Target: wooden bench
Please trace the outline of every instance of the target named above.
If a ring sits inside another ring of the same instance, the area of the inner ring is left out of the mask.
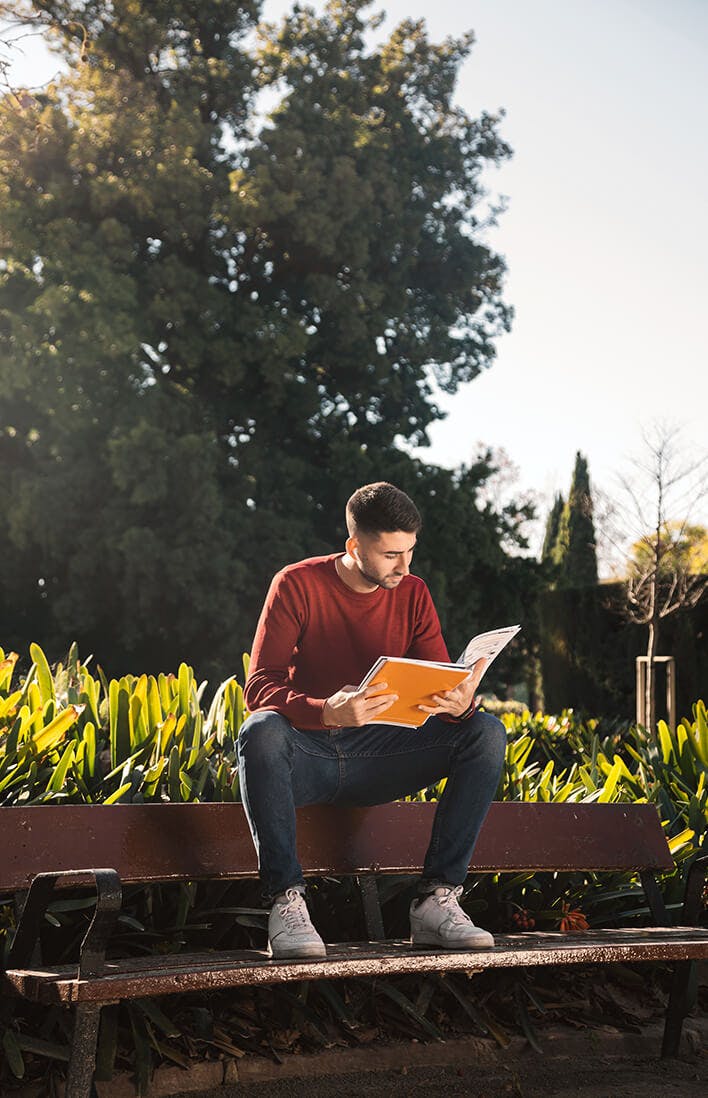
[[[640,875],[654,924],[651,928],[594,930],[578,935],[534,932],[498,936],[492,951],[438,951],[412,948],[409,941],[385,940],[375,875],[418,872],[430,833],[434,804],[396,803],[364,809],[319,807],[298,810],[299,853],[306,875],[357,875],[361,887],[369,942],[328,945],[326,960],[275,961],[259,950],[106,959],[106,947],[121,907],[121,884],[246,878],[255,876],[257,862],[241,805],[223,804],[10,807],[1,809],[0,894],[19,893],[20,918],[1,982],[3,991],[42,1004],[63,1004],[76,1010],[66,1096],[85,1098],[91,1093],[101,1006],[139,997],[285,981],[463,969],[480,971],[499,967],[647,961],[677,962],[664,1033],[663,1055],[677,1055],[695,960],[708,957],[708,930],[697,928],[708,857],[697,859],[690,870],[680,927],[672,927],[654,874],[674,867],[654,806],[495,803],[490,810],[476,848],[470,871],[634,871]],[[36,963],[36,948],[45,911],[58,890],[88,884],[96,893],[95,914],[83,942],[78,965],[45,966]]]

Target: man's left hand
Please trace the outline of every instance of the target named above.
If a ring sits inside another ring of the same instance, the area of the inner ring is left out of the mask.
[[[429,715],[446,715],[456,717],[460,716],[469,710],[474,700],[486,663],[486,659],[480,659],[474,666],[471,674],[454,688],[439,695],[432,695],[433,705],[419,705],[420,709]]]

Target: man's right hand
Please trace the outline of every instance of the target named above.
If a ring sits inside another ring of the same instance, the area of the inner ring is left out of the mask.
[[[362,727],[381,715],[398,699],[398,695],[381,693],[387,687],[387,683],[379,683],[362,688],[350,685],[344,687],[326,700],[323,709],[322,720],[325,727]]]

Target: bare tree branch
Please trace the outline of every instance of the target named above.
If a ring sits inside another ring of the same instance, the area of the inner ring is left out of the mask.
[[[658,650],[661,620],[696,605],[708,589],[708,576],[691,574],[689,539],[693,518],[699,505],[708,495],[708,452],[705,448],[688,450],[680,429],[666,422],[659,422],[643,432],[644,453],[631,461],[637,476],[622,475],[618,478],[624,505],[616,510],[625,517],[621,534],[633,547],[625,591],[625,612],[630,621],[647,627],[647,681],[645,707],[647,727],[655,726],[655,660]]]

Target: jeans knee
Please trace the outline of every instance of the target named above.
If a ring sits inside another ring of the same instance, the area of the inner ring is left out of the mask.
[[[246,766],[267,767],[276,764],[285,758],[289,758],[292,752],[292,728],[286,718],[276,711],[261,711],[251,715],[241,728],[238,739],[238,753],[240,761]]]
[[[469,729],[474,734],[470,736],[470,747],[474,741],[490,762],[501,770],[505,757],[507,745],[507,733],[505,725],[499,718],[490,713],[478,710],[469,719]]]
[[[484,718],[483,735],[483,739],[489,750],[496,758],[501,769],[505,757],[507,746],[507,731],[505,726],[501,720],[492,714],[484,712],[479,715]]]

